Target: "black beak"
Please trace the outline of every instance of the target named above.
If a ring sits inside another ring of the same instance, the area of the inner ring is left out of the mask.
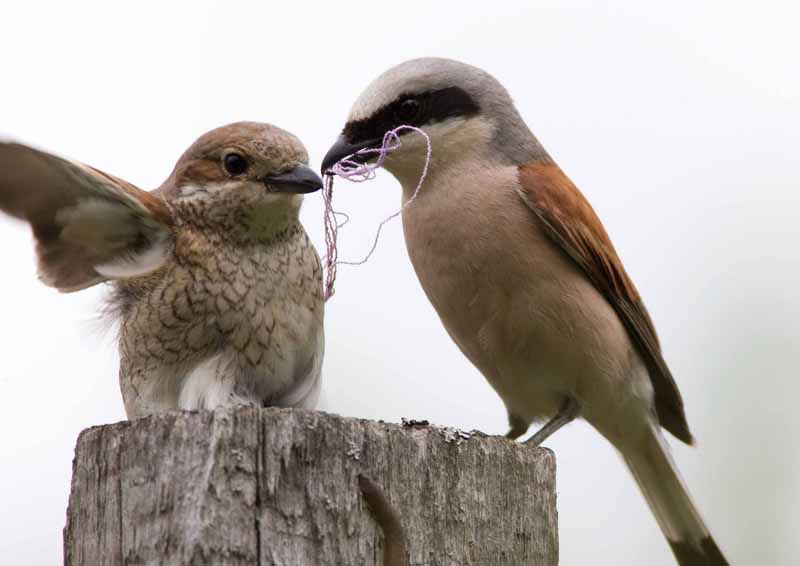
[[[321,171],[324,176],[334,165],[342,159],[349,156],[362,149],[369,148],[376,148],[381,146],[382,139],[372,139],[357,143],[350,143],[344,136],[340,136],[337,140],[331,147],[323,159],[322,164]]]
[[[282,193],[310,193],[321,189],[323,185],[321,178],[309,167],[305,165],[297,165],[292,169],[284,173],[266,176],[263,181],[271,192]]]

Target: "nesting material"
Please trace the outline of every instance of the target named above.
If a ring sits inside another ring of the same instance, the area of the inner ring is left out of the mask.
[[[364,148],[342,159],[326,172],[323,191],[325,239],[326,245],[324,295],[325,302],[333,296],[338,265],[362,265],[368,261],[376,249],[384,225],[398,216],[414,202],[426,177],[431,156],[431,142],[429,137],[422,129],[408,125],[402,125],[385,133],[380,148]],[[338,232],[349,220],[349,216],[334,209],[332,205],[334,177],[340,177],[353,182],[363,182],[373,179],[376,175],[376,170],[383,166],[388,154],[398,149],[402,144],[399,133],[406,129],[424,137],[427,145],[426,159],[418,182],[412,195],[399,210],[384,219],[379,225],[371,248],[361,260],[355,261],[338,260]]]

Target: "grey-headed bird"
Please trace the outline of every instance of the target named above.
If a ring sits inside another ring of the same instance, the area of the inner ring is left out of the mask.
[[[500,395],[508,411],[511,439],[523,435],[532,422],[549,420],[530,440],[536,444],[579,415],[620,450],[681,566],[727,564],[690,497],[671,456],[661,428],[690,445],[693,441],[686,419],[681,395],[662,355],[653,323],[598,217],[580,191],[559,168],[521,118],[505,88],[492,75],[472,66],[447,59],[425,58],[402,63],[376,78],[354,103],[342,133],[323,161],[323,172],[359,149],[379,147],[384,133],[400,125],[418,126],[429,136],[433,149],[427,177],[414,203],[403,211],[403,226],[408,252],[421,284],[451,338]],[[425,161],[427,145],[421,136],[402,131],[401,147],[386,156],[385,166],[401,183],[405,203],[412,196]]]
[[[175,409],[210,409],[220,405],[239,404],[313,407],[318,400],[324,343],[320,260],[298,219],[303,194],[321,189],[321,178],[309,168],[307,152],[296,136],[268,124],[241,122],[218,128],[200,137],[181,157],[167,181],[150,193],[101,171],[18,143],[0,142],[0,210],[30,222],[35,239],[41,281],[66,293],[109,281],[113,284],[108,307],[120,324],[120,386],[129,419]]]

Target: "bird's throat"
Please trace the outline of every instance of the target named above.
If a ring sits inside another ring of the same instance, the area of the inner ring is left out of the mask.
[[[272,202],[256,205],[246,214],[246,235],[251,239],[261,242],[268,242],[278,237],[298,222],[299,207],[303,197],[295,195],[290,198],[283,197],[279,202]]]

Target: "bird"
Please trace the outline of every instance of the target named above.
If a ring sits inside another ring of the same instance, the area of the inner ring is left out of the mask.
[[[452,340],[501,397],[508,414],[510,439],[521,437],[535,421],[545,423],[528,441],[536,445],[577,417],[583,418],[613,445],[623,457],[681,566],[728,564],[699,513],[672,458],[662,428],[684,443],[693,444],[681,394],[665,361],[651,317],[595,211],[523,121],[507,90],[490,73],[468,64],[444,58],[419,58],[401,63],[375,78],[355,100],[340,134],[323,159],[322,173],[331,174],[333,166],[347,156],[371,163],[385,133],[402,125],[420,128],[432,145],[425,180],[412,204],[403,208],[402,221],[407,251],[419,281]],[[384,167],[401,183],[404,205],[413,197],[426,162],[426,140],[408,128],[398,132],[401,145],[385,155]]]
[[[74,292],[106,282],[110,288],[103,312],[119,325],[120,382],[126,414],[130,420],[172,410],[212,409],[222,405],[280,406],[314,408],[319,398],[324,345],[321,261],[298,217],[304,194],[321,189],[321,177],[308,166],[308,153],[298,137],[271,124],[239,121],[205,133],[184,152],[166,181],[150,193],[103,171],[14,141],[0,141],[0,211],[30,223],[36,244],[39,278],[61,292]]]

